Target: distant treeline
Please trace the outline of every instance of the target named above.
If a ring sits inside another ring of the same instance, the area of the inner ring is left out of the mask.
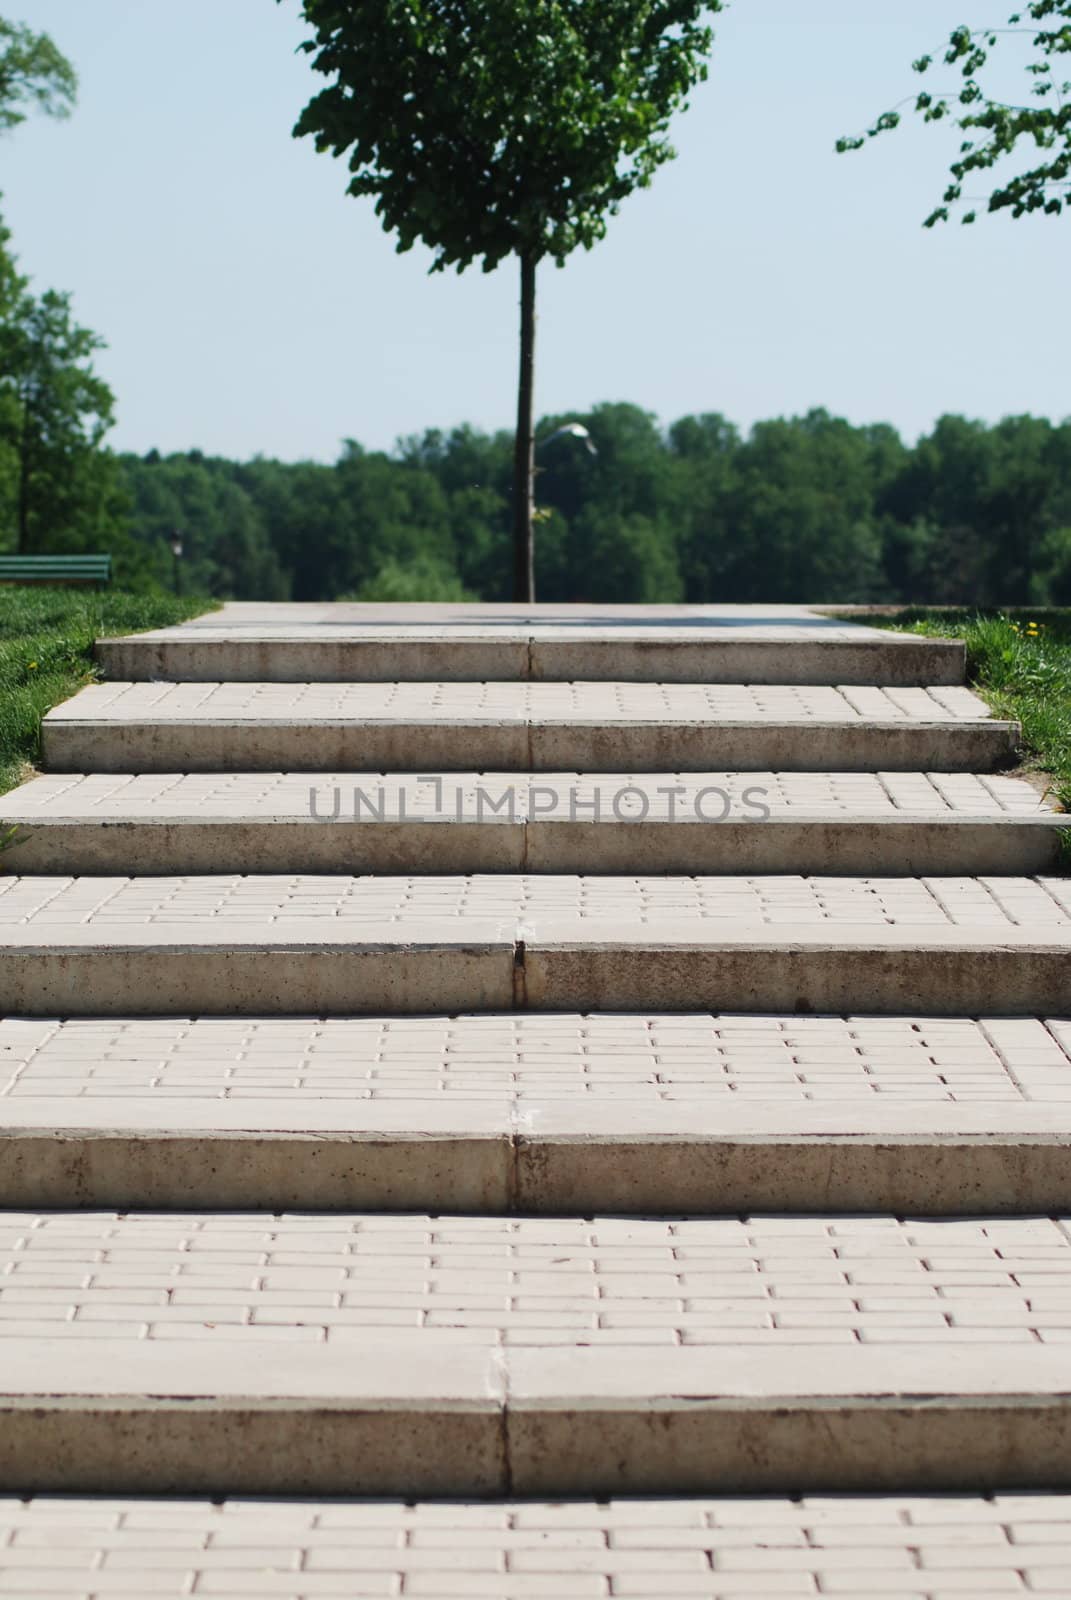
[[[913,447],[887,425],[856,427],[819,409],[799,418],[759,423],[746,435],[717,413],[686,417],[662,432],[653,417],[631,404],[604,404],[589,413],[545,418],[539,433],[545,440],[562,420],[581,420],[590,431],[596,455],[579,439],[561,436],[538,449],[538,596],[545,601],[941,601],[985,604],[1071,603],[1071,424],[1017,416],[991,426],[949,415]],[[175,529],[182,534],[181,580],[187,589],[240,598],[507,599],[509,592],[511,435],[460,428],[408,438],[389,456],[348,442],[335,465],[257,459],[243,463],[191,453],[114,457],[117,479],[105,519],[70,537],[114,549],[128,583],[170,585],[175,575],[168,540]],[[51,546],[71,545],[56,528]]]

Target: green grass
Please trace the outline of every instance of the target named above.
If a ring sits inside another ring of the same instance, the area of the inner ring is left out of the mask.
[[[1000,614],[916,608],[888,617],[854,618],[877,626],[930,636],[958,637],[966,641],[970,682],[997,714],[1015,719],[1022,723],[1027,763],[1050,778],[1051,794],[1065,810],[1071,811],[1071,609],[1010,610]]]
[[[217,602],[205,598],[57,588],[12,586],[0,588],[0,794],[22,781],[38,757],[40,720],[45,712],[94,679],[93,642],[102,635],[126,633],[170,625],[215,608]]]

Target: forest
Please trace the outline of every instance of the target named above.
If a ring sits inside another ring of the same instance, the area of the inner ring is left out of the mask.
[[[1071,424],[1017,416],[993,425],[946,415],[919,442],[907,445],[890,425],[855,426],[820,409],[801,417],[760,422],[745,434],[718,413],[685,417],[665,429],[636,405],[618,403],[568,415],[588,427],[596,454],[568,435],[550,438],[564,417],[542,419],[536,483],[537,594],[548,602],[840,601],[1059,604],[1071,603]],[[510,488],[512,435],[460,427],[407,438],[391,453],[369,452],[349,440],[334,465],[260,459],[239,463],[199,453],[112,457],[114,482],[101,523],[70,531],[71,546],[113,548],[126,583],[172,585],[176,570],[167,541],[177,529],[184,544],[178,581],[189,590],[242,598],[508,599],[510,591]],[[65,529],[40,528],[52,549],[63,545]]]
[[[565,416],[544,417],[538,431],[536,494],[537,593],[546,602],[852,601],[1065,604],[1071,602],[1071,424],[1014,416],[994,425],[946,415],[918,443],[908,444],[888,425],[855,426],[819,408],[802,417],[760,422],[744,434],[719,413],[685,417],[663,430],[653,416],[633,404],[609,403],[567,416],[588,428],[596,454],[570,435],[550,438]],[[126,588],[173,587],[231,598],[507,599],[510,592],[510,493],[513,436],[461,427],[406,438],[388,455],[347,440],[336,462],[229,461],[193,450],[178,454],[119,455],[87,444],[81,469],[68,448],[55,493],[43,460],[26,496],[24,550],[111,550]],[[0,551],[17,543],[14,444],[0,434]],[[169,543],[177,532],[184,552],[176,562]]]

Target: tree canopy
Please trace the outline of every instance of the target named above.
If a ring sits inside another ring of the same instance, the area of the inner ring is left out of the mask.
[[[8,131],[23,122],[32,110],[56,117],[66,117],[72,109],[77,91],[77,77],[74,69],[47,34],[35,32],[25,24],[16,23],[0,17],[0,132]]]
[[[1008,19],[1007,26],[972,29],[964,25],[954,28],[942,53],[942,64],[957,69],[963,81],[956,94],[922,90],[914,98],[914,108],[928,124],[952,121],[964,134],[942,201],[924,220],[927,227],[950,220],[952,209],[966,199],[960,220],[967,225],[977,220],[977,202],[964,195],[964,187],[976,174],[986,174],[1011,161],[1022,148],[1028,152],[1021,170],[998,176],[985,202],[988,212],[1008,211],[1016,218],[1035,212],[1058,217],[1071,202],[1071,81],[1066,57],[1071,56],[1071,0],[1032,0]],[[990,91],[986,75],[992,53],[1007,36],[1021,36],[1029,45],[1026,103],[1012,103]],[[841,138],[836,148],[843,152],[861,148],[868,140],[897,128],[902,120],[899,108],[882,113],[864,135]],[[929,74],[936,58],[927,53],[913,63],[916,73]]]
[[[314,138],[317,149],[348,158],[350,195],[375,197],[377,213],[404,252],[419,239],[434,252],[433,271],[480,261],[488,271],[512,254],[562,262],[577,245],[589,248],[605,234],[607,216],[674,154],[665,135],[670,118],[703,76],[712,34],[702,18],[721,9],[723,0],[605,0],[594,6],[563,0],[504,4],[499,0],[302,0],[314,37],[304,45],[315,70],[333,81],[305,107],[294,132]]]

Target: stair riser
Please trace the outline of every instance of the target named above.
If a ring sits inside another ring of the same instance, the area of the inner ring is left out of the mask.
[[[26,1016],[179,1016],[197,1014],[267,1016],[373,1014],[384,1011],[411,1014],[511,1009],[514,984],[513,954],[510,945],[475,948],[323,946],[199,948],[184,947],[6,951],[0,964],[0,1012]]]
[[[909,686],[963,684],[966,656],[962,643],[950,641],[843,641],[641,640],[409,639],[392,637],[338,640],[106,640],[97,642],[96,656],[106,676],[116,681],[281,682],[424,681],[640,681],[651,682]]]
[[[868,947],[864,944],[838,945],[834,923],[830,925],[827,945],[794,946],[790,943],[730,948],[587,947],[565,944],[528,947],[524,967],[524,1002],[529,1010],[626,1011],[635,1008],[672,1011],[718,1010],[844,1014],[961,1016],[995,1012],[1009,1016],[1055,1014],[1066,1008],[1071,957],[1065,948]]]
[[[819,722],[683,724],[635,723],[612,726],[599,724],[445,723],[263,722],[44,722],[43,763],[51,771],[119,773],[353,771],[429,772],[433,771],[666,772],[747,770],[980,772],[1007,766],[1013,760],[1019,739],[1016,725],[998,722],[876,724]]]
[[[1061,821],[920,819],[893,823],[862,820],[693,823],[539,822],[534,823],[281,821],[111,820],[90,823],[27,819],[6,858],[12,871],[29,874],[371,873],[460,874],[507,872],[574,874],[694,874],[741,873],[872,875],[1027,875],[1056,869],[1062,862]]]
[[[69,1492],[112,1495],[119,1493],[263,1494],[488,1495],[502,1492],[505,1479],[500,1411],[493,1403],[422,1408],[418,1401],[391,1404],[321,1405],[257,1400],[224,1404],[207,1397],[172,1404],[155,1399],[110,1403],[87,1399],[61,1403],[44,1396],[39,1403],[20,1407],[0,1400],[0,1493]],[[251,1352],[249,1386],[257,1389],[257,1355]]]
[[[852,1401],[671,1399],[601,1405],[562,1401],[418,1407],[413,1403],[302,1406],[294,1402],[139,1399],[107,1403],[89,1397],[64,1403],[43,1395],[0,1405],[0,1491],[22,1496],[40,1492],[239,1494],[607,1496],[629,1494],[852,1492],[1053,1488],[1071,1486],[1071,1409],[1065,1399],[968,1401],[940,1398],[919,1402],[863,1397]]]
[[[434,1137],[424,1135],[350,1138],[313,1131],[297,1134],[194,1134],[124,1131],[122,1102],[114,1102],[114,1130],[98,1132],[75,1128],[21,1133],[0,1132],[0,1207],[21,1209],[25,1206],[130,1209],[366,1210],[377,1212],[440,1210],[479,1215],[503,1215],[511,1212],[509,1135]]]
[[[360,1211],[556,1216],[604,1214],[650,1216],[782,1213],[821,1215],[876,1213],[957,1216],[1065,1213],[1071,1208],[1071,1139],[996,1135],[966,1139],[948,1136],[826,1138],[818,1136],[557,1139],[501,1134],[450,1137],[235,1133],[163,1133],[122,1129],[122,1101],[115,1101],[114,1131],[100,1133],[70,1128],[0,1135],[0,1206],[7,1208]],[[362,1121],[359,1101],[352,1121]]]
[[[707,1485],[740,1493],[911,1490],[993,1490],[998,1487],[1056,1487],[1071,1484],[1071,1404],[1056,1395],[1051,1400],[1025,1403],[896,1400],[748,1402],[670,1399],[634,1408],[629,1405],[511,1403],[507,1426],[512,1481],[516,1492],[535,1495],[698,1493]]]
[[[110,1016],[427,1014],[528,1009],[540,1011],[710,1011],[943,1016],[1060,1014],[1066,1009],[1069,960],[1067,945],[986,947],[940,944],[915,948],[839,941],[833,923],[821,942],[689,946],[530,943],[524,951],[510,942],[463,946],[360,944],[201,945],[189,944],[6,948],[0,968],[0,1009],[21,1016]]]

